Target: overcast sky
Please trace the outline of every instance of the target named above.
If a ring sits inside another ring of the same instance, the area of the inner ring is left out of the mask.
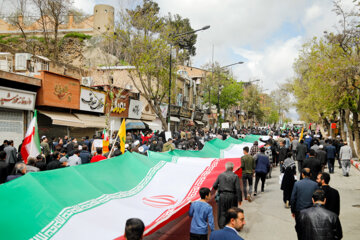
[[[303,43],[315,36],[321,36],[324,30],[334,31],[334,26],[338,20],[333,10],[332,0],[199,0],[154,0],[159,4],[162,14],[166,15],[169,11],[173,14],[177,13],[185,18],[189,18],[193,28],[197,29],[210,24],[210,29],[198,33],[197,54],[192,60],[194,66],[199,67],[212,60],[212,48],[214,44],[214,59],[222,65],[226,65],[243,60],[245,64],[232,67],[233,72],[238,79],[244,81],[251,79],[261,79],[261,83],[264,89],[274,90],[278,84],[293,76],[292,65]],[[112,4],[117,9],[120,2],[128,4],[131,0],[75,0],[75,6],[91,14],[96,3]],[[344,6],[352,6],[352,0],[344,0]]]
[[[257,79],[261,80],[260,84],[268,93],[289,78],[293,77],[292,65],[303,43],[315,36],[322,36],[324,31],[335,31],[334,27],[339,20],[333,10],[332,0],[180,0],[155,0],[159,5],[163,16],[169,12],[179,14],[185,18],[189,18],[194,30],[210,24],[211,28],[198,34],[197,49],[197,54],[192,60],[194,66],[199,67],[212,60],[212,46],[214,46],[214,60],[224,66],[239,61],[244,61],[245,64],[231,67],[238,80],[247,81]],[[96,3],[105,3],[113,5],[115,8],[119,7],[119,0],[104,1],[100,0],[75,0],[76,6],[90,13]],[[352,5],[352,0],[343,0],[343,4],[348,10]],[[295,119],[297,115],[293,109],[289,116]],[[123,0],[121,4],[128,4],[130,0]]]
[[[263,89],[268,89],[268,93],[293,75],[292,65],[303,43],[315,36],[322,36],[324,30],[333,31],[338,19],[333,11],[333,5],[331,0],[155,0],[159,5],[163,16],[169,12],[180,15],[184,18],[189,18],[194,30],[210,24],[210,29],[198,33],[197,54],[192,60],[193,66],[200,67],[211,60],[212,54],[212,46],[214,46],[214,60],[219,62],[221,66],[244,60],[245,64],[231,67],[238,80],[247,81],[260,78]],[[125,6],[142,0],[74,0],[74,6],[92,15],[94,5],[100,3],[109,4],[118,9],[120,5]],[[352,0],[343,0],[343,4],[348,10],[352,5]]]

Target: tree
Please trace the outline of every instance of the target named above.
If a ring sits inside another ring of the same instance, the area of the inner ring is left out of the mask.
[[[173,30],[159,13],[160,11],[158,4],[150,0],[144,0],[142,5],[138,5],[134,10],[127,9],[120,14],[120,20],[117,24],[116,31],[116,36],[114,40],[116,45],[120,50],[116,53],[120,60],[127,62],[136,68],[128,73],[135,87],[146,99],[149,105],[161,121],[164,127],[167,129],[166,119],[162,115],[160,105],[165,102],[168,92],[170,64],[169,58],[170,54],[169,35]],[[175,72],[176,60],[174,58],[172,68],[172,80],[176,76]]]
[[[264,115],[264,113],[261,108],[261,98],[260,91],[257,85],[251,84],[244,89],[243,99],[241,103],[241,109],[244,111],[245,115],[245,125],[250,127],[250,123],[254,124],[256,122],[254,121],[262,122]]]
[[[72,3],[71,0],[46,0],[45,5],[45,11],[49,14],[50,18],[49,18],[52,29],[54,36],[53,46],[54,52],[53,50],[54,55],[53,56],[55,60],[58,60],[58,52],[59,48],[58,37],[59,26],[64,22],[65,17],[68,13]]]

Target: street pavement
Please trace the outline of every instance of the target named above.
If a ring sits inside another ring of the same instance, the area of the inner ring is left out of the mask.
[[[297,239],[295,228],[295,220],[292,218],[290,209],[285,209],[282,199],[282,192],[279,183],[279,167],[273,169],[272,178],[266,180],[265,192],[261,193],[254,197],[252,202],[244,201],[241,207],[244,208],[246,224],[240,234],[241,237],[248,240]],[[350,171],[350,177],[343,177],[342,172],[336,164],[335,173],[331,175],[330,185],[339,191],[341,200],[340,213],[340,219],[343,230],[343,239],[360,239],[360,171],[352,167]],[[258,185],[258,190],[261,188]]]

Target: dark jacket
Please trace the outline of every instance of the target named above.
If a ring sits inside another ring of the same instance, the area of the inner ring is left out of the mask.
[[[336,150],[335,146],[331,145],[327,145],[326,147],[327,157],[329,159],[334,159],[336,154]]]
[[[60,161],[58,160],[54,160],[50,162],[47,164],[47,170],[51,170],[55,169],[62,168],[64,167]]]
[[[322,189],[323,189],[325,193],[326,202],[325,204],[325,208],[333,212],[339,216],[340,212],[340,199],[339,192],[335,189],[331,187],[328,185],[321,186],[321,188]]]
[[[270,166],[269,157],[264,154],[260,153],[259,152],[256,156],[255,154],[255,161],[256,165],[255,170],[256,173],[268,173],[270,168]]]
[[[325,151],[321,149],[320,149],[316,151],[316,158],[320,160],[321,164],[321,165],[325,165],[327,161],[327,155],[326,151]]]
[[[291,206],[291,212],[294,213],[310,207],[313,205],[312,200],[312,196],[315,190],[318,189],[318,184],[310,179],[311,178],[305,178],[296,182],[294,185],[293,190],[291,196],[291,202],[290,200]]]
[[[210,240],[243,240],[233,229],[226,227],[223,228],[223,229],[212,232],[210,236]]]
[[[238,201],[242,201],[242,193],[240,187],[240,183],[239,178],[236,174],[231,171],[225,171],[219,175],[213,186],[214,189],[219,191],[219,193],[225,192],[229,192],[234,194],[238,197],[237,198]]]
[[[5,182],[8,175],[8,165],[4,160],[0,160],[0,184]]]
[[[321,173],[322,166],[320,160],[314,157],[310,157],[306,159],[305,159],[303,163],[303,168],[310,168],[311,174],[311,179],[314,181],[316,181],[317,176],[320,171]]]
[[[299,240],[325,240],[342,239],[342,229],[340,221],[336,214],[326,209],[320,204],[316,204],[312,207],[308,208],[301,211],[298,217],[296,229],[299,235]]]
[[[287,154],[288,150],[285,146],[283,147],[281,147],[279,151],[279,161],[282,162],[287,158]]]
[[[297,145],[296,152],[297,152],[296,155],[296,159],[297,161],[301,161],[305,160],[307,151],[307,147],[305,143],[300,143]]]
[[[79,156],[81,160],[81,164],[88,163],[90,163],[91,157],[92,157],[89,151],[85,150],[83,150],[81,151]]]

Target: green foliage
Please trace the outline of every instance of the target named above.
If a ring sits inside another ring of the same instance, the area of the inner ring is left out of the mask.
[[[83,33],[73,32],[69,33],[68,33],[63,37],[66,38],[77,38],[81,40],[82,41],[86,39],[90,39],[92,37],[91,35],[87,35]]]
[[[29,39],[37,40],[38,41],[42,43],[45,43],[45,41],[44,37],[30,36]]]
[[[21,36],[15,35],[16,36],[8,35],[3,35],[2,37],[1,35],[0,42],[2,44],[9,44],[14,43],[16,44],[20,42],[23,38]]]

